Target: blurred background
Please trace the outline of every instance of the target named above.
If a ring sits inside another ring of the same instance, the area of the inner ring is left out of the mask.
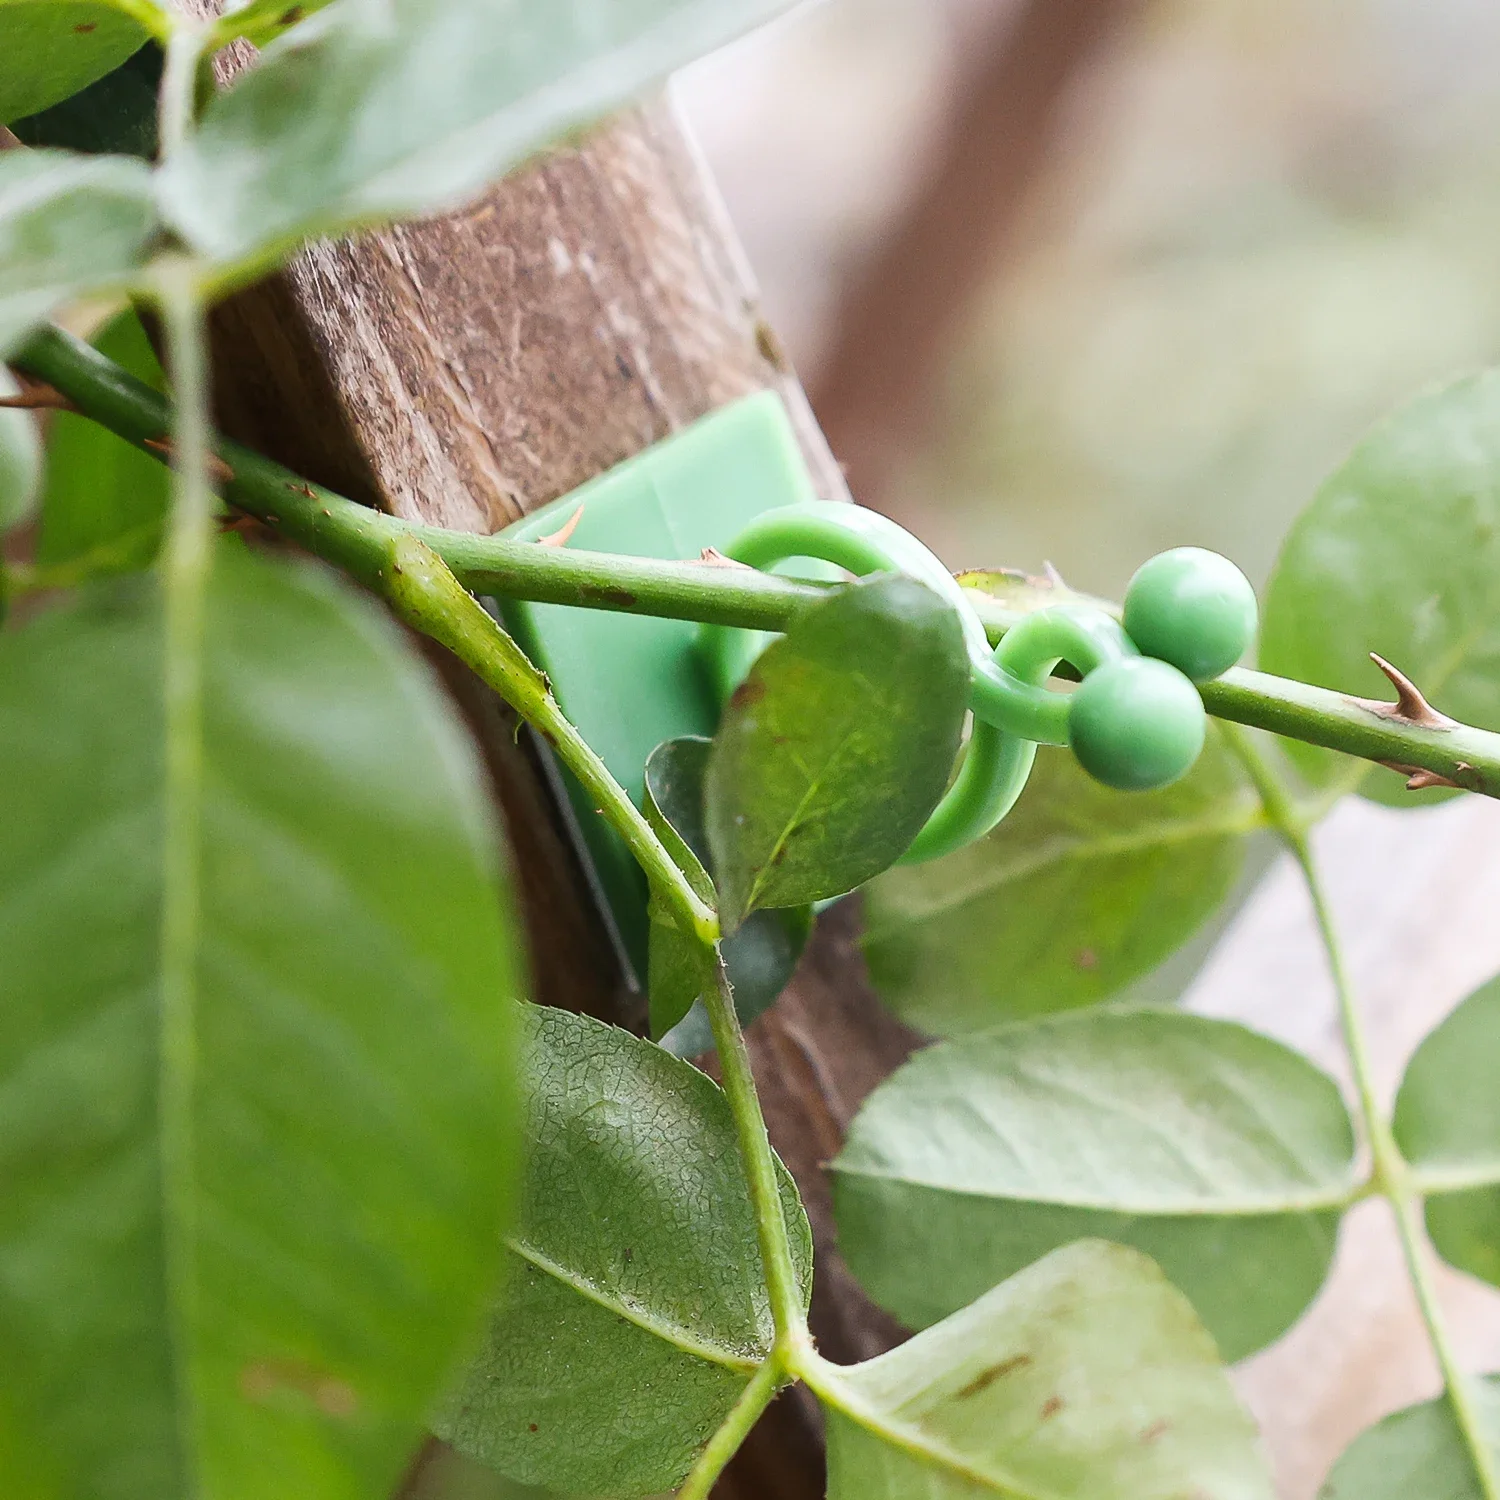
[[[1115,596],[1146,555],[1187,541],[1226,551],[1263,585],[1287,525],[1370,422],[1423,386],[1500,357],[1500,6],[1468,0],[823,0],[681,75],[676,91],[724,192],[783,348],[801,373],[858,498],[918,530],[952,565],[1057,566],[1071,584]],[[1425,1030],[1500,965],[1500,805],[1468,798],[1427,811],[1393,812],[1351,801],[1322,828],[1319,843],[1388,1086]],[[1303,1324],[1237,1373],[1262,1422],[1285,1500],[1312,1500],[1332,1460],[1363,1426],[1439,1388],[1382,1203],[1365,1204],[1347,1220],[1335,1276]],[[1279,1035],[1345,1077],[1329,986],[1298,881],[1280,864],[1265,877],[1190,990],[1187,1003]],[[1470,1365],[1500,1369],[1500,1296],[1447,1271],[1442,1289]]]

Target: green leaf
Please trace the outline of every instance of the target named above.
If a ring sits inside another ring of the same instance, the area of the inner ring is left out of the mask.
[[[709,741],[696,737],[685,737],[658,745],[648,759],[644,772],[643,804],[647,820],[699,898],[714,908],[718,898],[697,850],[703,848],[702,786]],[[708,988],[717,982],[719,955],[713,944],[703,942],[696,933],[677,924],[667,903],[653,892],[649,903],[648,992],[651,1036],[659,1040],[680,1022]]]
[[[1283,547],[1267,593],[1261,648],[1263,669],[1357,696],[1390,701],[1395,693],[1368,656],[1375,651],[1415,681],[1438,709],[1469,724],[1500,730],[1500,400],[1500,372],[1489,372],[1420,397],[1376,427],[1326,483],[1292,529]],[[1394,806],[1413,806],[1439,794],[1409,794],[1396,773],[1292,742],[1288,748],[1302,771],[1319,786],[1342,787]]]
[[[1453,1500],[1487,1500],[1448,1401],[1442,1398],[1395,1412],[1360,1435],[1342,1455],[1319,1493],[1319,1500]],[[1500,1381],[1492,1377],[1474,1381],[1473,1393],[1490,1449],[1500,1463]]]
[[[262,48],[327,5],[331,0],[242,0],[239,4],[231,3],[225,7],[217,29],[217,37],[222,43],[234,37],[242,37]]]
[[[766,650],[727,704],[707,765],[704,814],[726,932],[757,908],[799,905],[848,892],[888,867],[907,849],[947,787],[960,742],[970,675],[957,616],[936,594],[910,578],[885,575],[842,590],[801,614],[790,631]]]
[[[95,422],[66,412],[56,414],[49,436],[36,561],[46,567],[72,563],[87,574],[131,571],[149,565],[158,552],[170,492],[171,474],[162,464]],[[159,391],[166,389],[163,374],[137,315],[129,308],[110,320],[93,340],[95,348],[133,375]]]
[[[95,0],[0,0],[0,124],[7,124],[53,106],[114,70],[142,46],[149,34],[140,23],[113,5]]]
[[[475,758],[451,710],[402,640],[365,600],[311,567],[272,566],[238,550],[218,557],[206,606],[202,830],[193,850],[165,847],[161,603],[143,579],[96,588],[0,640],[0,782],[6,789],[6,836],[0,840],[0,1121],[0,1405],[19,1412],[18,1439],[50,1479],[49,1500],[130,1500],[191,1494],[360,1500],[389,1493],[494,1290],[514,1146],[511,1078],[518,937],[494,856],[496,832]],[[198,866],[190,983],[170,1028],[162,1009],[161,889],[169,858]]]
[[[1410,1062],[1398,1094],[1393,1121],[1395,1139],[1414,1172],[1417,1191],[1427,1195],[1426,1221],[1435,1248],[1448,1263],[1500,1287],[1500,1093],[1494,1084],[1500,1065],[1500,981],[1497,977],[1467,998],[1420,1046]]]
[[[10,528],[29,515],[41,473],[41,447],[35,420],[29,412],[22,410],[0,410],[0,531]],[[21,388],[4,367],[0,365],[0,395],[16,395]]]
[[[1184,945],[1230,893],[1244,858],[1247,835],[1265,820],[1258,800],[1221,736],[1212,729],[1198,764],[1187,777],[1165,790],[1147,793],[1114,791],[1088,777],[1067,752],[1041,749],[1029,786],[1010,815],[986,838],[931,864],[892,870],[871,885],[865,896],[865,948],[873,984],[884,1000],[909,1024],[935,1035],[958,1035],[1016,1018],[1090,1004],[1117,993]]]
[[[714,1048],[712,1030],[701,997],[716,978],[713,950],[665,920],[653,916],[649,955],[649,990],[652,1034],[678,1056],[695,1057]],[[703,789],[711,742],[698,737],[684,737],[658,745],[645,767],[645,808],[647,817],[679,864],[688,872],[699,895],[713,905],[717,898],[701,861],[707,857]],[[721,944],[740,1023],[746,1027],[775,1002],[791,978],[811,930],[811,909],[803,907],[754,913]]]
[[[1355,1186],[1353,1127],[1335,1084],[1299,1055],[1238,1025],[1170,1011],[1088,1012],[1015,1025],[925,1049],[876,1090],[857,1116],[834,1168],[834,1197],[842,1254],[873,1299],[911,1327],[927,1327],[1055,1247],[1083,1237],[1110,1238],[1149,1253],[1194,1304],[1228,1359],[1238,1359],[1278,1337],[1304,1310],[1326,1277],[1340,1215]]]
[[[117,152],[152,162],[158,153],[157,108],[164,58],[161,47],[149,42],[113,71],[66,100],[36,114],[10,122],[13,133],[27,146],[60,148],[87,153]]]
[[[462,1451],[520,1480],[575,1492],[629,1495],[674,1487],[769,1351],[774,1333],[731,1116],[721,1091],[706,1076],[644,1040],[585,1017],[537,1008],[528,1021],[526,1181],[522,1232],[510,1241],[510,1272],[483,1351],[437,1423],[437,1431]],[[811,1283],[811,1237],[790,1177],[782,1172],[783,1204],[803,1286]]]
[[[784,8],[785,0],[469,0],[345,0],[300,25],[266,50],[262,63],[209,105],[193,137],[165,168],[160,185],[164,214],[192,245],[226,266],[251,260],[299,239],[459,202],[570,129],[596,120],[675,68]]]
[[[149,169],[141,161],[121,156],[83,157],[60,151],[14,150],[0,153],[0,357],[10,352],[27,330],[61,304],[77,296],[125,288],[147,259],[156,228]]]
[[[1238,1404],[1209,1337],[1187,1303],[1148,1259],[1125,1247],[1088,1240],[1054,1253],[889,1354],[849,1370],[823,1366],[816,1386],[828,1410],[829,1500],[976,1500],[992,1494],[1014,1500],[1272,1500],[1271,1483],[1250,1417]]]

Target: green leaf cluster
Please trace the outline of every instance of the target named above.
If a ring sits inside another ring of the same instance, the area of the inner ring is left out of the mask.
[[[1338,1087],[1299,1056],[1243,1027],[1117,1001],[1223,916],[1257,830],[1275,828],[1310,872],[1307,831],[1344,791],[1409,802],[1387,774],[1306,746],[1291,751],[1299,782],[1242,732],[1217,731],[1190,777],[1151,795],[1113,793],[1047,753],[1018,809],[986,840],[924,868],[894,868],[947,788],[963,734],[970,666],[952,607],[912,578],[874,576],[802,609],[731,694],[717,736],[659,747],[639,814],[574,733],[570,746],[652,878],[651,1043],[585,1018],[519,1006],[519,932],[473,752],[410,651],[368,605],[324,574],[214,542],[205,485],[190,465],[173,492],[134,446],[63,412],[40,465],[31,417],[0,411],[0,527],[40,514],[33,583],[87,585],[0,637],[0,955],[0,1474],[21,1500],[387,1495],[428,1426],[516,1483],[581,1494],[703,1493],[774,1391],[802,1378],[826,1410],[832,1500],[1266,1498],[1267,1469],[1221,1367],[1288,1329],[1324,1282],[1343,1210],[1368,1191],[1422,1207],[1433,1246],[1450,1264],[1500,1287],[1500,980],[1475,994],[1421,1046],[1387,1129],[1359,1085],[1368,1169]],[[205,32],[147,0],[0,0],[0,117],[51,148],[0,154],[0,352],[77,298],[128,293],[166,313],[184,452],[207,442],[200,305],[281,260],[305,239],[448,206],[780,4],[774,0],[340,0],[326,8],[248,0]],[[1370,434],[1289,536],[1266,600],[1262,665],[1355,696],[1377,691],[1373,648],[1472,724],[1500,729],[1496,629],[1500,378],[1489,373],[1424,397]],[[898,1016],[938,1038],[870,1096],[832,1170],[842,1252],[873,1298],[920,1332],[890,1355],[839,1370],[810,1346],[811,1234],[794,1186],[770,1152],[738,1033],[788,982],[816,905],[864,887],[870,977]],[[1447,1400],[1391,1417],[1348,1451],[1325,1494],[1495,1496],[1495,1390],[1445,1366]],[[550,728],[567,731],[545,682],[428,548],[408,536],[362,576]],[[1005,623],[1068,594],[1052,582],[969,574]],[[220,94],[191,87],[204,54],[238,36],[265,47],[261,63]],[[159,389],[163,376],[133,311],[99,333],[100,350]],[[164,161],[141,103],[149,37],[168,47]],[[720,1043],[724,1088],[679,1059]],[[1409,700],[1353,711],[1417,724]]]
[[[912,1328],[938,1326],[1038,1257],[1085,1236],[1144,1250],[1191,1301],[1226,1357],[1235,1360],[1272,1342],[1301,1316],[1326,1278],[1343,1210],[1369,1192],[1411,1196],[1438,1254],[1454,1267],[1500,1287],[1500,979],[1478,991],[1423,1043],[1410,1064],[1389,1127],[1361,1100],[1365,1134],[1376,1133],[1380,1166],[1361,1165],[1356,1129],[1333,1082],[1288,1049],[1235,1025],[1128,1003],[1133,986],[1215,919],[1256,829],[1273,828],[1310,869],[1307,831],[1347,791],[1406,806],[1448,793],[1408,792],[1389,771],[1292,741],[1290,767],[1238,730],[1221,729],[1192,776],[1162,794],[1125,797],[1090,783],[1066,757],[1044,753],[1018,809],[988,838],[930,866],[889,870],[866,888],[866,947],[873,983],[903,1020],[948,1040],[919,1053],[866,1101],[832,1170],[841,1252],[872,1298]],[[1376,428],[1322,489],[1288,538],[1268,592],[1262,665],[1355,696],[1357,713],[1443,730],[1442,712],[1488,727],[1500,724],[1493,635],[1500,378],[1486,373],[1424,396]],[[1492,1387],[1445,1363],[1448,1397],[1391,1418],[1358,1441],[1331,1475],[1325,1495],[1490,1497],[1500,1449]],[[1047,603],[1058,584],[976,574],[967,581],[1015,616]],[[1374,649],[1413,679],[1437,704],[1390,703],[1391,687],[1368,657]],[[1078,1009],[1124,996],[1123,1006]]]
[[[937,1500],[976,1500],[982,1496],[1121,1497],[1125,1500],[1198,1493],[1233,1500],[1270,1500],[1272,1490],[1252,1421],[1236,1400],[1211,1341],[1187,1304],[1144,1256],[1118,1245],[1086,1240],[1052,1254],[890,1354],[815,1381],[828,1411],[829,1500],[905,1500],[918,1494]]]
[[[42,152],[7,153],[0,161],[0,352],[9,351],[32,325],[77,296],[152,289],[157,257],[188,255],[203,289],[221,289],[262,272],[306,240],[453,205],[473,195],[514,164],[627,100],[667,72],[779,10],[787,0],[580,0],[541,6],[507,0],[340,0],[337,5],[253,0],[229,10],[203,43],[218,45],[241,35],[266,47],[258,63],[194,113],[183,139],[155,171],[127,156]],[[0,123],[37,115],[102,79],[153,36],[166,40],[188,23],[147,0],[0,0]],[[94,111],[114,114],[115,151],[139,149],[142,123],[127,102],[112,96],[92,101]],[[97,140],[100,132],[87,122],[58,119],[52,139]]]

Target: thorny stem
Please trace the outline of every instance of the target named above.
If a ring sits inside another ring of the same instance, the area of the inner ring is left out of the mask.
[[[581,607],[669,617],[753,629],[784,631],[802,610],[826,595],[827,588],[745,569],[599,554],[416,525],[354,503],[237,444],[221,440],[216,450],[229,471],[224,493],[230,502],[373,587],[395,536],[419,536],[472,592]],[[1500,798],[1500,735],[1469,726],[1432,727],[1374,711],[1369,704],[1336,692],[1254,671],[1234,669],[1201,689],[1211,715],[1372,761],[1392,762],[1437,773],[1472,791]],[[146,446],[165,437],[171,426],[171,404],[88,346],[55,327],[40,329],[13,359],[17,368],[55,387],[85,415],[161,459],[163,453]],[[1016,619],[997,600],[972,590],[968,596],[996,642]]]
[[[719,938],[717,914],[700,898],[640,811],[558,705],[544,676],[480,603],[460,584],[442,560],[418,538],[406,534],[388,542],[386,564],[377,574],[380,591],[404,621],[450,650],[543,735],[627,845],[659,897],[703,943],[714,944]]]
[[[1449,1405],[1470,1457],[1484,1500],[1500,1500],[1500,1474],[1474,1403],[1473,1384],[1458,1358],[1436,1289],[1422,1231],[1420,1199],[1378,1097],[1368,1037],[1356,1003],[1339,938],[1311,846],[1308,818],[1295,807],[1278,775],[1246,733],[1236,727],[1225,731],[1227,740],[1257,788],[1269,820],[1296,861],[1305,884],[1334,985],[1342,1032],[1351,1067],[1362,1128],[1370,1149],[1373,1188],[1391,1204],[1408,1273],[1444,1383]]]

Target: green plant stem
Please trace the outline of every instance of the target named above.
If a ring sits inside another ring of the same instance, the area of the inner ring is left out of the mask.
[[[181,395],[173,438],[176,477],[162,573],[164,763],[158,1090],[165,1265],[169,1288],[169,1334],[186,1398],[180,1405],[184,1454],[194,1451],[194,1361],[189,1347],[197,1297],[195,1194],[194,1100],[196,1091],[196,1020],[203,782],[203,644],[208,582],[212,559],[214,501],[208,480],[209,434],[202,315],[189,276],[174,276],[165,269],[158,290],[173,378]]]
[[[772,1351],[714,1435],[678,1493],[678,1500],[705,1500],[713,1485],[787,1377],[814,1359],[783,1210],[776,1167],[723,955],[716,947],[715,982],[704,997],[718,1055],[723,1088],[731,1110],[755,1220],[765,1280],[776,1333]]]
[[[1257,788],[1269,819],[1297,863],[1309,897],[1335,989],[1342,1033],[1354,1082],[1361,1124],[1370,1150],[1373,1188],[1391,1204],[1404,1259],[1443,1380],[1448,1402],[1468,1452],[1484,1500],[1500,1500],[1500,1472],[1484,1437],[1484,1429],[1474,1403],[1472,1382],[1459,1361],[1436,1290],[1422,1229],[1420,1200],[1377,1093],[1369,1041],[1355,998],[1336,928],[1310,842],[1311,817],[1296,808],[1279,777],[1244,731],[1235,728],[1226,733],[1230,744]]]
[[[237,444],[222,440],[217,452],[230,471],[223,490],[230,502],[376,589],[391,540],[400,534],[420,537],[474,593],[782,632],[830,587],[696,561],[669,562],[556,548],[417,525],[356,504]],[[1336,692],[1254,671],[1235,669],[1202,688],[1206,708],[1216,717],[1370,760],[1426,769],[1480,794],[1500,797],[1500,735],[1461,724],[1437,730],[1375,712],[1368,704]],[[84,414],[159,458],[147,440],[159,441],[171,429],[171,403],[80,341],[50,326],[39,331],[12,360],[17,368],[54,386]],[[1015,618],[997,600],[969,591],[992,641],[999,641]]]
[[[716,954],[715,983],[703,997],[717,1048],[723,1087],[733,1114],[755,1216],[769,1299],[779,1346],[800,1346],[807,1338],[805,1312],[785,1222],[775,1161],[760,1105],[745,1041],[734,1004],[732,990],[721,952]]]
[[[190,130],[196,113],[199,62],[208,36],[208,30],[201,22],[180,18],[165,40],[165,61],[159,95],[158,130],[162,158],[167,160],[181,148]]]
[[[723,1422],[710,1440],[677,1493],[677,1500],[706,1500],[718,1478],[738,1450],[785,1380],[785,1373],[778,1351],[774,1351],[767,1361],[760,1366]]]
[[[718,914],[706,906],[639,811],[557,706],[541,673],[423,540],[409,535],[393,539],[380,577],[383,593],[401,619],[451,650],[547,738],[631,849],[655,891],[702,940],[715,948],[715,982],[705,999],[718,1053],[723,1087],[731,1111],[751,1203],[776,1336],[773,1349],[701,1457],[682,1494],[704,1496],[774,1394],[791,1352],[807,1341],[805,1315],[783,1211],[776,1167],[718,939]]]
[[[717,915],[697,894],[639,810],[559,707],[545,679],[511,638],[459,582],[443,561],[419,539],[408,535],[389,540],[385,565],[377,574],[379,588],[400,618],[454,653],[544,736],[630,849],[657,894],[703,943],[714,944],[720,936]]]

